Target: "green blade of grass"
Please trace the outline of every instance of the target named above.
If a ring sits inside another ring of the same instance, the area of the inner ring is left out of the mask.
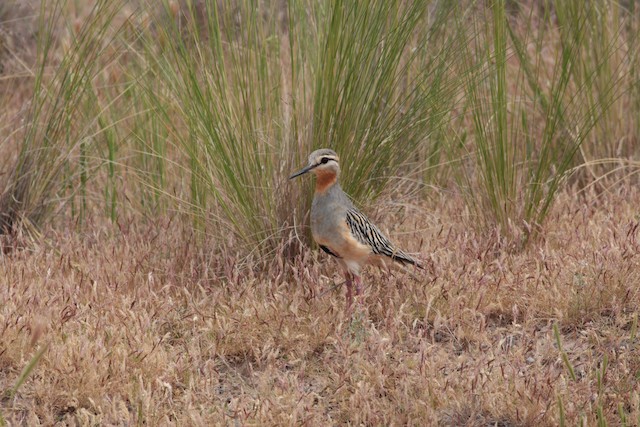
[[[566,368],[569,373],[570,378],[574,381],[578,380],[577,379],[574,369],[568,357],[567,353],[563,350],[562,345],[561,338],[557,324],[558,323],[554,323],[553,327],[554,337],[555,337],[557,346],[564,364]]]
[[[17,379],[14,385],[8,392],[8,396],[10,399],[13,398],[20,388],[24,383],[37,365],[41,358],[47,350],[48,346],[46,343],[34,355],[23,369],[21,373]]]

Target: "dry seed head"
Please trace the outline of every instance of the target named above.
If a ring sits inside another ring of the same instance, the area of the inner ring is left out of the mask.
[[[31,329],[30,347],[34,347],[40,338],[45,332],[48,327],[48,323],[47,320],[40,316],[39,316],[34,319]]]

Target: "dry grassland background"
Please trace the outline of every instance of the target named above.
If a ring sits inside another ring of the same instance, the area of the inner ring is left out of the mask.
[[[584,10],[578,1],[565,11],[542,2],[467,2],[471,15],[455,8],[440,16],[440,2],[403,3],[337,12],[334,3],[288,2],[166,2],[156,10],[146,2],[52,2],[46,8],[34,0],[0,2],[0,425],[378,425],[527,426],[640,424],[638,309],[640,305],[640,189],[638,182],[640,103],[637,50],[638,12],[634,2],[601,1]],[[366,294],[362,312],[347,317],[338,265],[311,243],[307,224],[312,181],[286,182],[287,175],[303,164],[312,147],[333,146],[341,155],[345,185],[365,212],[403,248],[424,260],[427,270],[416,278],[367,268],[363,276]],[[365,52],[369,26],[386,35]],[[567,11],[585,19],[565,23]],[[406,18],[389,24],[391,10]],[[302,32],[294,30],[296,20],[307,20]],[[444,50],[427,50],[425,39]]]

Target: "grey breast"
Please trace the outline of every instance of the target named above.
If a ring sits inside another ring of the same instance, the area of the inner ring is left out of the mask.
[[[337,183],[322,194],[316,194],[313,199],[311,211],[311,222],[312,232],[316,240],[331,240],[336,242],[342,238],[340,230],[346,220],[346,213],[353,205]]]

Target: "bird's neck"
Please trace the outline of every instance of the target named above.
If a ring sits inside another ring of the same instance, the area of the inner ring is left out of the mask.
[[[315,190],[316,194],[323,194],[337,183],[337,179],[338,177],[336,173],[328,171],[324,172],[317,172],[316,182],[316,186]]]

